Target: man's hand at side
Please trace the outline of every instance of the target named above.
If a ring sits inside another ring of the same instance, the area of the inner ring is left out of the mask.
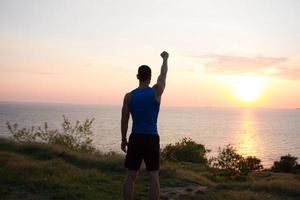
[[[121,145],[121,150],[126,153],[127,151],[127,147],[128,143],[126,139],[124,140],[122,140]]]

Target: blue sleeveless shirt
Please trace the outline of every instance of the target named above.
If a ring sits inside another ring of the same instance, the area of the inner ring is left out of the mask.
[[[132,91],[131,92],[131,96],[130,109],[132,117],[133,122],[132,129],[132,134],[157,134],[157,119],[159,111],[160,105],[159,101],[157,103],[155,92],[153,88],[149,87],[145,88],[138,88]]]

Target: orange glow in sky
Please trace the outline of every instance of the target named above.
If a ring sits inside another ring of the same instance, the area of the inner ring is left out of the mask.
[[[167,86],[161,104],[168,106],[217,106],[221,107],[246,106],[281,108],[291,108],[300,107],[300,25],[300,2],[291,0],[270,2],[264,0],[242,1],[204,1],[192,0],[187,3],[183,1],[140,1],[136,0],[122,1],[63,1],[0,1],[0,101],[62,102],[67,103],[100,104],[121,104],[124,94],[137,87],[138,83],[136,78],[137,68],[144,63],[152,67],[152,86],[156,81],[161,65],[160,53],[164,50],[170,52]]]

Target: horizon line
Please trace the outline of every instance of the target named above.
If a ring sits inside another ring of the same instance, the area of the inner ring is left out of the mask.
[[[300,109],[300,105],[298,108],[297,106],[293,108],[275,107],[252,106],[246,106],[248,105],[242,106],[214,106],[210,105],[196,106],[190,106],[180,105],[176,106],[172,105],[164,105],[163,108],[195,108],[222,109],[266,109],[283,110],[281,109],[289,110]],[[41,104],[66,105],[70,105],[77,106],[75,105],[82,106],[117,106],[121,107],[122,106],[121,102],[120,104],[115,104],[95,103],[84,103],[64,102],[56,102],[36,101],[1,101],[0,99],[0,104]]]

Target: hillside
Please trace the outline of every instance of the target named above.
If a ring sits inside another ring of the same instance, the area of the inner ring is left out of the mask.
[[[100,200],[121,199],[121,187],[126,172],[123,166],[123,156],[114,154],[104,155],[94,155],[77,153],[66,150],[60,146],[34,143],[30,144],[22,144],[6,139],[0,138],[0,199],[9,200],[30,199],[49,200],[47,199],[89,200],[102,199]],[[273,173],[268,171],[252,174],[245,178],[230,180],[217,175],[209,170],[205,167],[198,164],[184,163],[175,163],[162,161],[160,174],[161,188],[161,199],[180,199],[229,200],[233,199],[254,200],[300,199],[300,179],[299,175],[279,173]],[[145,170],[141,170],[136,185],[135,199],[147,199],[148,191],[147,174]]]

